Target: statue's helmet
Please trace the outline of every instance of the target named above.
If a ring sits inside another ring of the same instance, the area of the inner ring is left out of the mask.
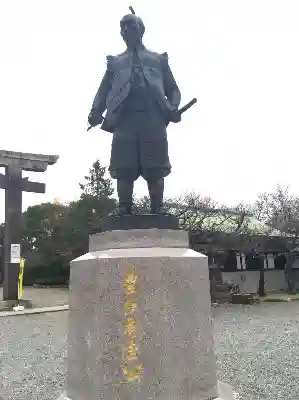
[[[129,30],[133,30],[137,33],[138,32],[141,38],[144,34],[145,30],[145,26],[141,18],[137,16],[134,14],[127,14],[121,19],[120,24],[121,30],[121,34],[124,39],[126,38],[126,32]]]

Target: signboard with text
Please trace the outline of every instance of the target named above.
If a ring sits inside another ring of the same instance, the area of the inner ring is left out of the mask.
[[[15,263],[19,264],[21,259],[21,245],[19,244],[11,244],[11,252],[10,261],[11,263]]]

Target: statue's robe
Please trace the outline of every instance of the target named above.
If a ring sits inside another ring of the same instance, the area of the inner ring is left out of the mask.
[[[117,56],[108,56],[106,72],[94,100],[91,112],[95,115],[102,115],[107,110],[102,129],[113,133],[113,138],[109,171],[113,178],[136,180],[140,175],[147,179],[159,179],[168,175],[171,169],[168,153],[168,146],[166,128],[169,122],[171,108],[179,106],[181,95],[168,63],[168,57],[166,53],[160,54],[152,52],[142,46],[133,52],[128,50]]]

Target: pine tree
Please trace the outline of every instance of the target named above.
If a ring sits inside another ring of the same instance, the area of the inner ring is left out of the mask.
[[[79,185],[82,192],[81,195],[81,199],[87,196],[92,196],[97,199],[100,200],[104,198],[108,198],[112,195],[114,191],[112,187],[112,180],[106,177],[106,167],[102,167],[99,160],[96,160],[93,164],[89,171],[89,175],[85,177],[85,183]]]

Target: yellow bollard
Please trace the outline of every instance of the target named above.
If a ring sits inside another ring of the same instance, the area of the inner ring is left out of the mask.
[[[20,263],[20,268],[18,282],[18,299],[19,301],[22,297],[23,293],[23,279],[24,273],[25,259],[21,258]]]

